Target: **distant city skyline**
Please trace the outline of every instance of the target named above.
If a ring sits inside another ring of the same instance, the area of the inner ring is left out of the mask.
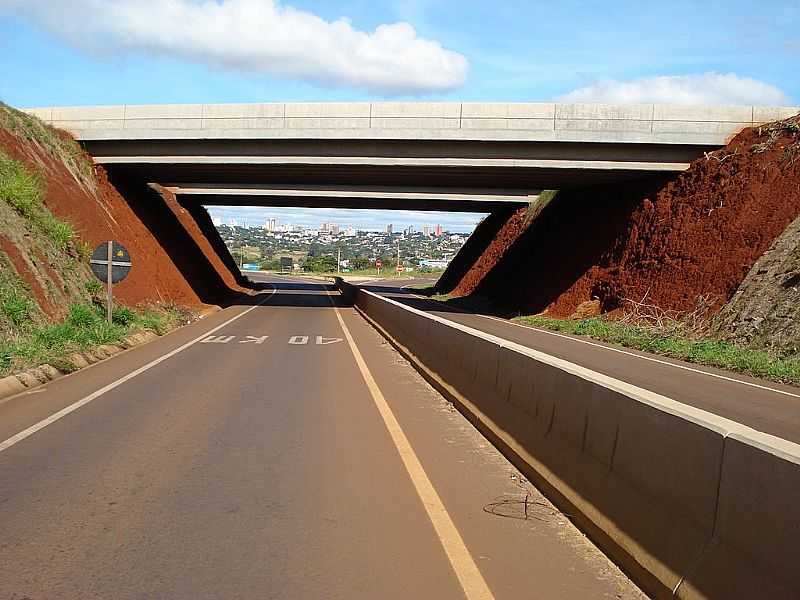
[[[239,226],[262,227],[271,219],[275,219],[277,225],[300,225],[307,228],[318,229],[324,223],[336,224],[343,229],[349,227],[362,230],[385,231],[387,225],[392,224],[395,231],[401,231],[413,226],[417,231],[428,225],[433,231],[437,225],[450,232],[468,233],[474,230],[475,226],[485,215],[481,213],[452,213],[433,211],[411,211],[344,209],[290,208],[220,206],[207,207],[212,219],[221,219],[224,224],[229,224],[233,218]]]

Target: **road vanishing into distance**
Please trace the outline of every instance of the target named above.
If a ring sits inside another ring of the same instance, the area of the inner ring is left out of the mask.
[[[0,599],[239,599],[541,598],[545,599],[642,598],[641,592],[558,512],[479,434],[398,355],[328,283],[268,277],[262,292],[153,342],[0,403]]]

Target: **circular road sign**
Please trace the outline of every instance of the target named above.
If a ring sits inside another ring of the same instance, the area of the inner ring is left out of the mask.
[[[130,256],[126,248],[118,242],[115,241],[111,242],[103,242],[93,251],[90,262],[91,269],[97,278],[105,284],[108,278],[108,265],[109,243],[111,246],[111,282],[115,284],[123,280],[129,273],[132,265]]]
[[[382,266],[382,261],[380,260],[376,260],[375,263],[377,268],[381,268]]]

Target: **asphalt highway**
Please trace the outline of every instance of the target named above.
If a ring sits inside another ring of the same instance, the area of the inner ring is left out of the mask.
[[[436,280],[420,279],[384,279],[369,281],[359,285],[364,288],[442,317],[546,353],[673,399],[741,423],[759,430],[800,444],[800,388],[761,380],[725,371],[597,342],[584,337],[573,336],[520,325],[504,319],[466,312],[417,294],[414,288],[434,284]]]
[[[176,599],[541,598],[642,598],[641,593],[448,404],[351,308],[345,306],[330,284],[267,277],[264,291],[144,346],[0,403],[0,599]]]

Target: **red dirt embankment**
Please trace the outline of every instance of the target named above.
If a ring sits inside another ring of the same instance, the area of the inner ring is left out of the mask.
[[[561,193],[533,220],[526,220],[524,208],[510,217],[497,236],[462,279],[453,293],[460,296],[473,294],[489,301],[500,313],[510,314],[546,312],[555,316],[570,316],[581,302],[598,298],[604,312],[618,308],[625,300],[646,301],[664,309],[692,310],[701,294],[717,299],[716,309],[729,300],[756,261],[800,213],[800,117],[779,123],[743,131],[725,148],[693,162],[688,171],[671,180],[652,180],[627,185]]]
[[[93,247],[105,240],[116,239],[128,248],[134,264],[129,277],[115,287],[115,294],[123,303],[161,302],[189,305],[217,303],[239,290],[235,276],[212,246],[214,231],[206,232],[187,211],[180,206],[171,194],[160,194],[146,186],[144,182],[120,181],[110,182],[103,167],[94,167],[96,184],[92,186],[81,185],[62,162],[39,146],[0,129],[0,148],[11,157],[42,173],[46,186],[45,205],[57,217],[72,224],[81,241]]]

